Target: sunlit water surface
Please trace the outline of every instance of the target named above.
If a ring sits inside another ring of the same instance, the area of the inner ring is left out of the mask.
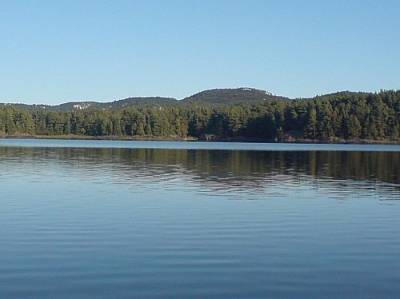
[[[287,145],[188,143],[146,142],[17,140],[0,140],[0,298],[206,298],[400,298],[400,150],[398,146],[369,146]]]

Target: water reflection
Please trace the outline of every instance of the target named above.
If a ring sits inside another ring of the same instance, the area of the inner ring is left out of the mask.
[[[378,152],[258,151],[130,149],[102,148],[0,147],[0,205],[2,213],[0,220],[0,298],[52,298],[153,298],[157,297],[220,298],[222,294],[233,298],[335,298],[344,297],[399,298],[399,201],[387,201],[400,198],[399,170],[399,152]],[[237,201],[224,199],[247,199]]]
[[[98,180],[100,176],[105,180],[121,183],[141,184],[166,180],[170,181],[177,178],[183,181],[201,184],[204,192],[217,192],[221,193],[233,191],[239,193],[250,189],[254,192],[263,192],[270,187],[291,188],[303,186],[305,182],[317,188],[339,189],[355,187],[360,190],[382,189],[393,199],[400,199],[400,179],[399,175],[400,163],[400,153],[396,152],[303,151],[249,151],[162,149],[94,148],[50,148],[0,147],[1,166],[3,174],[5,165],[10,163],[25,169],[28,164],[40,171],[40,164],[56,163],[60,166],[75,171],[94,172]]]

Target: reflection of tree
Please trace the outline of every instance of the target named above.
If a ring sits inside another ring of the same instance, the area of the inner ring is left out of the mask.
[[[149,180],[156,181],[167,175],[179,176],[185,180],[195,181],[214,189],[221,188],[264,188],[272,182],[276,184],[277,180],[286,181],[306,176],[321,181],[343,180],[362,181],[366,184],[373,182],[394,184],[395,188],[400,189],[400,179],[399,175],[400,163],[400,152],[359,152],[337,151],[248,151],[148,149],[98,148],[24,148],[0,147],[1,160],[7,161],[30,161],[34,163],[53,161],[60,162],[65,166],[83,170],[99,170],[104,175],[123,180],[145,178]]]

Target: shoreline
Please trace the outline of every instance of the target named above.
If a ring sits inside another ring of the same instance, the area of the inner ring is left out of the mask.
[[[198,141],[201,142],[228,142],[251,143],[283,143],[294,144],[298,143],[319,144],[386,144],[400,145],[400,140],[338,140],[328,141],[324,140],[296,139],[292,138],[289,140],[265,140],[245,138],[214,139],[210,140],[192,137],[185,137],[187,138],[173,136],[169,137],[153,137],[131,136],[96,136],[70,135],[26,135],[20,134],[8,135],[0,135],[0,139],[37,139],[70,140],[104,140],[127,141],[171,141],[194,142]]]

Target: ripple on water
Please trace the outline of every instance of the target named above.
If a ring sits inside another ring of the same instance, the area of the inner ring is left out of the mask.
[[[264,298],[398,298],[400,293],[400,273],[398,249],[400,245],[399,186],[396,182],[367,178],[329,176],[307,171],[309,165],[289,165],[282,171],[262,165],[272,165],[269,155],[227,154],[190,153],[197,161],[191,160],[187,152],[109,151],[78,149],[72,151],[51,149],[30,151],[21,149],[4,154],[0,160],[1,213],[0,222],[0,298],[129,298],[133,297]],[[169,159],[178,156],[177,164],[161,158],[165,156]],[[246,159],[239,171],[235,161]],[[306,161],[307,155],[301,154],[300,158]],[[323,173],[331,169],[325,165]]]

